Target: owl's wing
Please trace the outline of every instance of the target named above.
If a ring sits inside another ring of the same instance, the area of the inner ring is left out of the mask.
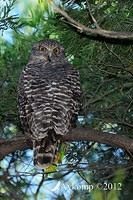
[[[28,105],[28,100],[26,95],[25,93],[24,84],[24,80],[23,71],[20,77],[18,91],[17,107],[18,109],[20,120],[20,124],[21,122],[22,127],[24,130],[24,132],[29,134],[30,130],[27,117],[27,113],[26,110],[29,110],[29,113],[31,109],[31,105],[29,103]]]

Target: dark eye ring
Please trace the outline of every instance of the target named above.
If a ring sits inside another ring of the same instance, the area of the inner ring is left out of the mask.
[[[57,47],[53,49],[53,51],[57,56],[60,52],[60,49],[61,48]]]
[[[46,48],[42,46],[40,46],[39,49],[41,51],[46,52]]]

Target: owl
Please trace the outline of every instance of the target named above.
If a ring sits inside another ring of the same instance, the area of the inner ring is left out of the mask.
[[[80,107],[81,91],[79,74],[77,70],[69,63],[65,55],[64,49],[58,42],[54,40],[47,39],[38,42],[33,45],[28,63],[22,71],[19,81],[18,92],[18,109],[20,117],[20,121],[24,131],[29,140],[31,140],[33,144],[34,160],[34,165],[38,168],[42,169],[46,169],[56,158],[58,150],[60,144],[60,140],[62,136],[67,134],[76,124],[77,117]]]

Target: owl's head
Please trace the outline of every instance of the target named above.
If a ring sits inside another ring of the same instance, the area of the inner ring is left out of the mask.
[[[33,58],[36,59],[36,62],[56,62],[65,60],[65,54],[64,49],[58,42],[54,40],[46,39],[47,40],[42,40],[34,44],[32,48],[31,55],[32,60]]]

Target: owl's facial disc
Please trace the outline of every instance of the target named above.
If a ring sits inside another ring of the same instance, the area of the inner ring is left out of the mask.
[[[40,47],[39,45],[39,50],[42,56],[43,54],[45,58],[46,57],[48,61],[51,61],[52,59],[52,57],[58,57],[61,51],[62,50],[58,47],[52,48],[54,49],[48,48],[47,48],[41,45]]]

